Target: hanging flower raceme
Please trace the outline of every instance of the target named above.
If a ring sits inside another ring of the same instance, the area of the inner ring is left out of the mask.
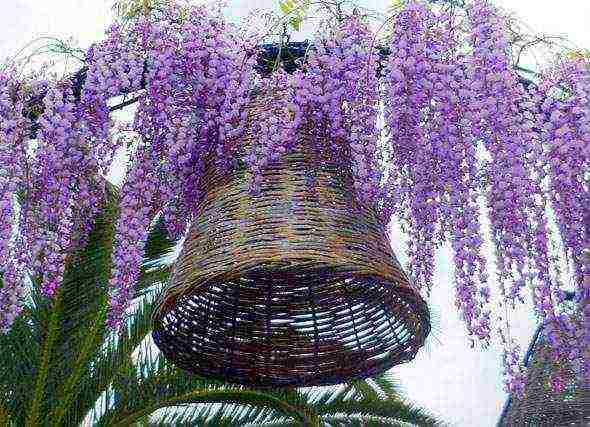
[[[590,249],[590,177],[588,173],[590,167],[590,62],[582,57],[558,63],[556,67],[544,75],[532,94],[537,106],[537,125],[541,132],[543,145],[542,162],[547,176],[549,193],[559,232],[572,267],[578,305],[578,316],[559,316],[556,329],[550,341],[553,360],[575,361],[583,357],[580,375],[590,378],[588,367],[590,340],[590,263],[584,259],[584,251]],[[563,301],[563,295],[557,294],[553,298]],[[575,319],[579,319],[579,324],[574,323]]]
[[[120,213],[116,227],[112,257],[113,263],[109,287],[111,291],[107,324],[114,330],[118,330],[122,325],[125,312],[134,296],[135,288],[139,275],[142,257],[150,223],[161,204],[160,178],[158,174],[158,159],[148,145],[140,142],[131,161],[131,165],[121,189],[121,195],[119,205]]]
[[[24,103],[24,95],[21,84],[13,80],[6,74],[0,72],[0,199],[0,259],[8,259],[7,253],[12,233],[12,228],[14,209],[13,196],[25,174],[26,140],[27,123],[22,114]]]
[[[23,246],[18,244],[13,237],[13,227],[15,215],[15,193],[25,176],[26,147],[28,126],[23,114],[24,102],[24,83],[16,81],[6,73],[0,73],[0,271],[2,275],[0,291],[0,332],[8,331],[17,316],[21,312],[24,298],[24,284],[20,273],[21,269],[15,256],[24,252]]]
[[[526,370],[521,361],[521,347],[513,340],[509,341],[504,341],[503,360],[503,365],[504,385],[506,392],[518,398],[522,398],[524,395],[524,391],[526,384]]]
[[[26,275],[25,270],[30,263],[30,257],[27,256],[26,243],[23,239],[17,238],[13,244],[7,252],[7,258],[5,258],[2,267],[2,288],[0,288],[0,333],[7,333],[10,329],[13,323],[23,309],[27,293],[25,281]]]
[[[143,47],[146,52],[147,73],[144,77],[146,92],[141,98],[134,122],[134,130],[142,140],[141,149],[131,163],[131,171],[141,178],[132,177],[122,185],[123,205],[127,203],[132,207],[118,221],[118,234],[113,255],[113,269],[109,287],[113,290],[109,325],[118,328],[133,295],[133,288],[139,273],[140,262],[150,221],[156,213],[155,206],[163,206],[163,216],[170,236],[177,239],[184,232],[187,222],[195,215],[205,189],[203,181],[206,167],[216,167],[227,173],[231,168],[228,162],[236,147],[232,144],[243,132],[248,85],[253,62],[249,55],[244,55],[240,40],[232,36],[230,27],[218,16],[211,15],[204,7],[189,8],[183,20],[178,19],[178,11],[173,8],[153,22],[142,22]],[[138,186],[148,185],[150,197],[144,198]],[[123,263],[119,256],[131,244],[132,250]],[[157,188],[158,196],[153,195]]]
[[[465,88],[467,80],[465,62],[457,52],[460,41],[453,32],[453,16],[445,13],[435,14],[420,2],[410,2],[397,16],[392,25],[389,48],[391,53],[382,77],[385,90],[385,119],[390,147],[388,181],[385,190],[390,192],[384,199],[385,212],[398,212],[406,218],[410,226],[409,263],[413,279],[421,288],[430,289],[432,279],[434,250],[449,236],[452,240],[455,270],[456,304],[466,323],[469,333],[487,341],[490,331],[488,302],[490,297],[484,259],[481,253],[481,239],[477,198],[481,187],[481,179],[477,169],[476,142],[469,126],[469,111],[464,107],[472,95]]]
[[[588,172],[590,168],[590,62],[586,58],[562,62],[544,76],[536,92],[539,104],[538,123],[543,128],[544,162],[547,166],[550,196],[561,236],[573,266],[576,283],[580,291],[579,300],[588,300],[590,294],[581,292],[583,284],[583,251],[590,246],[590,239],[588,229],[590,222],[590,193]]]
[[[79,137],[75,101],[69,86],[65,84],[61,87],[51,87],[44,98],[44,110],[38,120],[40,127],[38,134],[39,141],[31,167],[32,179],[31,194],[35,203],[28,206],[32,210],[24,213],[37,219],[37,225],[29,237],[34,250],[33,257],[39,260],[38,271],[42,276],[42,287],[44,295],[51,297],[56,290],[62,278],[74,228],[73,196],[75,195],[76,168],[84,156]]]
[[[0,200],[0,259],[8,259],[8,255],[9,245],[12,234],[13,212],[13,203],[11,194],[5,193]]]
[[[142,84],[145,60],[142,54],[141,30],[143,21],[139,21],[126,33],[117,25],[113,25],[107,30],[105,39],[101,42],[93,45],[87,53],[86,63],[88,68],[80,97],[81,114],[85,125],[86,137],[93,139],[92,150],[95,151],[94,157],[100,160],[99,165],[102,173],[106,173],[111,162],[116,147],[116,141],[111,138],[111,128],[107,101],[113,97],[134,92],[140,89]]]
[[[482,120],[474,126],[477,137],[481,138],[491,157],[485,168],[488,191],[487,197],[492,231],[498,259],[498,270],[502,288],[507,281],[511,285],[506,295],[508,301],[522,298],[520,290],[530,279],[537,279],[539,286],[550,289],[552,285],[547,265],[548,254],[546,221],[543,207],[545,196],[539,183],[540,176],[535,177],[535,170],[538,164],[534,156],[538,153],[538,134],[532,130],[533,124],[527,95],[510,63],[510,53],[505,22],[486,1],[477,1],[468,11],[472,28],[471,41],[474,49],[470,59],[470,72],[471,84],[477,91],[472,103],[472,111]],[[536,252],[539,256],[529,257],[531,252]]]
[[[418,2],[410,2],[395,18],[391,24],[391,31],[388,47],[390,51],[383,73],[385,111],[384,116],[389,146],[388,177],[384,190],[390,194],[385,199],[385,216],[395,212],[410,221],[409,272],[415,284],[421,288],[430,288],[432,278],[435,228],[439,221],[440,214],[436,197],[436,182],[432,182],[432,164],[420,164],[428,155],[429,146],[424,126],[431,116],[430,106],[433,86],[432,77],[434,71],[433,67],[437,60],[428,48],[433,35],[427,29],[434,24],[436,18],[426,6]]]
[[[250,174],[249,191],[254,194],[259,193],[262,176],[262,172],[270,165],[277,162],[282,156],[293,149],[295,141],[295,130],[293,126],[293,122],[288,110],[291,93],[290,88],[290,79],[284,71],[280,70],[269,77],[258,82],[257,92],[266,102],[264,109],[256,112],[257,116],[255,120],[250,121],[249,135],[260,135],[260,138],[253,138],[249,141],[251,145],[244,159]]]
[[[82,87],[73,89],[79,92],[79,100],[76,105],[79,124],[78,128],[79,138],[85,142],[83,150],[85,152],[78,165],[78,198],[76,210],[80,219],[80,232],[78,244],[83,244],[91,228],[98,210],[99,202],[104,196],[104,180],[97,177],[107,174],[115,152],[119,147],[120,140],[112,137],[113,124],[109,116],[108,100],[116,96],[129,94],[141,89],[143,81],[144,63],[141,46],[142,30],[145,25],[144,20],[137,20],[126,33],[117,25],[113,25],[108,29],[104,40],[91,46],[86,55],[86,75]]]
[[[428,170],[432,172],[431,180],[439,183],[435,197],[437,201],[441,219],[441,231],[448,230],[452,240],[455,285],[456,289],[456,304],[460,311],[470,333],[481,339],[488,340],[490,332],[490,313],[488,305],[491,292],[487,284],[486,262],[481,252],[482,248],[481,225],[479,219],[479,196],[482,186],[481,175],[478,169],[477,142],[469,126],[469,111],[465,106],[472,95],[466,88],[467,79],[464,63],[455,57],[437,66],[440,71],[434,79],[433,107],[433,116],[426,126],[428,139],[424,162],[434,162]]]
[[[212,15],[204,8],[191,8],[180,29],[173,31],[164,25],[159,31],[160,36],[154,38],[156,46],[152,68],[160,70],[151,72],[148,81],[148,92],[153,110],[149,116],[155,118],[154,129],[167,137],[154,141],[166,165],[166,174],[169,184],[169,201],[165,214],[169,231],[175,234],[183,230],[187,220],[197,213],[198,203],[203,195],[203,179],[206,161],[226,174],[231,168],[235,142],[242,133],[245,122],[244,106],[248,100],[249,82],[253,64],[252,55],[245,51],[240,40],[233,33],[232,29],[220,16]],[[175,40],[173,34],[180,34],[180,38]],[[174,21],[172,14],[169,21]]]
[[[531,175],[531,169],[536,163],[527,157],[532,151],[526,147],[537,144],[537,135],[531,131],[532,124],[522,107],[525,92],[511,66],[511,55],[504,20],[486,0],[474,2],[467,11],[471,29],[470,40],[473,50],[468,59],[469,86],[472,90],[470,106],[471,125],[474,136],[482,141],[490,157],[484,166],[487,191],[486,195],[492,234],[496,252],[498,275],[504,305],[513,304],[514,299],[522,299],[521,288],[533,278],[543,280],[540,285],[550,289],[552,285],[546,262],[533,263],[529,256],[535,244],[546,242],[544,246],[537,245],[537,260],[546,261],[547,255],[546,234],[543,205],[544,196],[537,181]],[[512,357],[504,357],[507,391],[521,393],[523,380],[522,367],[516,367],[519,358],[515,356],[516,348],[508,333],[499,329],[500,334],[505,345],[505,353]],[[511,287],[506,291],[505,286],[509,282]]]
[[[574,317],[559,312],[558,307],[564,300],[564,294],[550,271],[550,257],[548,253],[549,234],[545,210],[546,198],[543,188],[546,161],[539,139],[539,130],[535,130],[535,107],[531,100],[531,95],[524,90],[510,63],[510,53],[505,22],[486,1],[478,1],[467,11],[473,27],[471,41],[474,48],[471,60],[471,78],[479,96],[474,99],[474,111],[478,110],[482,120],[479,135],[491,157],[486,166],[486,178],[488,182],[488,204],[502,293],[505,298],[504,304],[511,304],[516,298],[521,299],[521,288],[526,284],[533,286],[533,302],[542,322],[552,325],[559,331],[549,342],[553,361],[579,359],[587,346],[579,339],[583,329]],[[567,132],[566,120],[561,121],[560,105],[553,103],[546,112],[558,122],[548,126],[542,123],[537,129],[551,129],[557,124],[559,137]],[[572,226],[577,230],[579,243],[583,231],[583,213]],[[583,197],[579,187],[574,190],[575,197]],[[507,293],[503,286],[508,281],[511,285]],[[580,265],[580,257],[574,258],[574,264]],[[587,107],[582,96],[581,110]],[[586,192],[586,205],[580,200],[582,206],[589,205]],[[545,100],[543,105],[547,106],[550,101]],[[557,218],[561,225],[564,218]],[[514,389],[514,384],[507,388]]]
[[[333,36],[318,41],[310,53],[305,74],[298,74],[296,84],[298,95],[297,99],[300,103],[299,108],[303,109],[308,117],[314,135],[313,139],[317,153],[321,153],[338,158],[342,158],[346,132],[344,116],[344,107],[346,84],[345,75],[346,67],[343,61],[345,55],[339,44],[343,35],[339,33],[339,38]]]
[[[319,141],[328,141],[328,147],[318,147],[321,151],[329,153],[332,158],[340,159],[351,168],[356,196],[361,202],[374,205],[380,192],[381,167],[379,163],[380,157],[377,145],[379,134],[377,123],[379,108],[377,69],[379,56],[373,35],[359,17],[353,16],[345,19],[333,31],[329,37],[319,39],[309,57],[305,75],[299,74],[296,78],[297,94],[295,99],[299,104],[299,109],[307,110],[317,132],[325,132],[328,138],[315,138]]]
[[[382,158],[378,145],[380,133],[378,126],[379,106],[378,65],[379,53],[374,45],[375,41],[373,35],[370,30],[355,17],[344,21],[341,30],[344,36],[341,49],[344,56],[344,74],[345,116],[349,129],[347,137],[350,148],[350,159],[353,173],[355,193],[360,201],[372,206],[376,203],[379,195],[382,173],[380,162]]]

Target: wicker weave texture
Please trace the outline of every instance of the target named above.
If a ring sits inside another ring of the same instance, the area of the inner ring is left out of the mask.
[[[372,210],[360,207],[352,196],[352,177],[327,158],[320,162],[308,152],[310,133],[302,135],[296,150],[265,170],[260,194],[254,198],[247,193],[248,181],[243,167],[236,168],[229,178],[217,176],[212,167],[207,174],[207,192],[199,208],[200,215],[192,225],[170,280],[155,309],[153,338],[166,357],[181,368],[199,375],[257,387],[323,385],[339,383],[352,378],[365,378],[412,359],[430,331],[429,314],[426,304],[411,285],[392,252],[383,225]],[[251,121],[265,104],[259,100],[250,111]],[[257,135],[252,133],[243,146],[252,144]]]
[[[566,378],[567,384],[565,392],[556,395],[549,387],[549,376],[556,368],[540,357],[540,352],[546,349],[546,343],[541,339],[538,344],[529,368],[529,372],[525,389],[525,395],[521,400],[513,399],[502,421],[501,426],[521,426],[534,427],[541,426],[562,427],[569,426],[586,427],[590,426],[590,387],[583,387],[577,384],[576,374],[572,366],[565,362],[558,368],[566,369]]]

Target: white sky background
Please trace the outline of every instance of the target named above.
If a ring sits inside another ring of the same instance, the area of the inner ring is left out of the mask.
[[[437,254],[435,282],[438,286],[434,290],[429,303],[437,318],[438,330],[432,334],[428,348],[420,352],[414,361],[394,369],[410,399],[458,426],[486,427],[495,425],[506,398],[501,381],[501,357],[497,348],[486,351],[469,349],[463,325],[458,318],[453,301],[451,252],[448,246]],[[90,0],[4,0],[0,17],[0,60],[11,55],[37,37],[49,36],[65,39],[73,36],[82,48],[86,48],[94,41],[100,40],[110,20],[110,1]],[[565,36],[579,47],[590,48],[590,2],[586,0],[495,0],[496,4],[514,12],[536,32]],[[228,0],[232,16],[244,16],[254,9],[276,8],[277,0]],[[520,341],[525,351],[533,334],[534,320],[525,310],[515,316],[517,320],[513,333]],[[403,264],[406,260],[404,253],[405,237],[393,223],[393,247]],[[363,0],[357,4],[373,9],[383,11],[390,4],[390,0]],[[303,40],[308,34],[293,35],[292,40]]]

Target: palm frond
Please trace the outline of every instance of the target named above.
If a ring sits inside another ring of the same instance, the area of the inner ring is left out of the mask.
[[[273,416],[278,414],[300,420],[307,420],[313,417],[305,405],[305,396],[296,390],[283,390],[263,391],[249,390],[241,386],[230,385],[220,382],[189,375],[172,365],[159,355],[156,348],[149,339],[144,341],[135,361],[138,375],[135,379],[121,384],[114,383],[114,388],[125,394],[124,402],[129,402],[133,396],[132,404],[123,408],[114,405],[99,418],[97,425],[112,425],[123,419],[128,423],[132,423],[138,418],[152,413],[162,408],[183,405],[191,405],[191,409],[186,409],[183,417],[173,413],[164,416],[164,420],[189,421],[193,414],[198,420],[208,415],[210,421],[217,420],[221,423],[242,425],[245,420],[269,414],[268,408],[273,408]],[[203,403],[222,403],[216,409]],[[259,408],[259,411],[246,411],[251,407]]]
[[[441,421],[431,415],[426,411],[411,404],[398,399],[364,400],[337,400],[315,408],[321,416],[331,415],[370,416],[384,418],[392,421],[403,422],[418,426],[438,426],[442,425]]]
[[[151,425],[168,426],[195,426],[193,425],[204,426],[237,427],[244,425],[235,421],[232,416],[227,410],[227,405],[211,404],[198,404],[194,405],[187,405],[180,407],[170,407],[163,410],[161,415],[156,412],[152,417],[158,421]]]
[[[7,413],[11,414],[11,418],[19,425],[25,424],[25,408],[30,398],[31,391],[34,387],[34,383],[43,342],[38,339],[37,333],[33,329],[29,316],[30,308],[25,306],[25,312],[16,320],[8,334],[0,334],[0,381],[0,399]]]
[[[167,282],[169,276],[172,270],[172,267],[168,265],[158,265],[155,267],[143,267],[140,273],[139,282],[138,280],[139,285],[134,298],[141,298],[153,292],[156,285]]]
[[[394,420],[390,420],[369,416],[362,416],[345,415],[341,416],[333,416],[322,418],[322,419],[327,425],[335,427],[402,427],[415,426],[411,424]]]
[[[146,298],[139,302],[134,314],[125,325],[119,336],[112,336],[108,338],[104,347],[87,369],[84,379],[76,390],[75,400],[76,405],[75,412],[80,423],[88,413],[93,411],[98,398],[107,390],[121,367],[125,365],[133,352],[150,331],[151,325],[152,301]]]
[[[108,280],[114,225],[117,214],[118,196],[114,187],[108,185],[103,209],[97,218],[85,245],[74,253],[66,269],[60,290],[64,302],[61,314],[62,327],[57,345],[57,354],[53,364],[53,384],[52,391],[54,398],[53,410],[51,419],[54,425],[60,425],[62,417],[66,415],[71,403],[76,398],[76,390],[79,380],[88,370],[88,365],[99,350],[105,336],[104,324],[106,297],[106,285]]]
[[[348,382],[350,387],[354,390],[353,399],[374,400],[379,400],[379,395],[376,389],[366,380],[352,380]]]
[[[373,381],[381,394],[382,393],[385,397],[392,399],[398,397],[402,394],[402,389],[399,383],[395,379],[392,374],[388,372],[385,372],[371,379],[372,383]]]
[[[152,413],[161,408],[185,404],[206,403],[234,403],[242,405],[264,406],[272,406],[283,412],[283,414],[304,423],[310,423],[309,417],[299,409],[289,403],[276,398],[270,394],[262,391],[235,389],[223,386],[210,386],[206,382],[192,392],[184,394],[174,394],[175,383],[168,377],[165,384],[157,384],[160,388],[154,388],[155,384],[139,383],[140,387],[134,392],[137,397],[136,407],[132,408],[132,412],[126,411],[124,413],[117,408],[106,413],[98,425],[113,426],[127,426],[137,421],[141,417]]]
[[[285,414],[271,406],[258,406],[238,404],[225,403],[215,405],[209,419],[210,425],[216,425],[215,421],[229,425],[243,427],[248,426],[255,426],[267,421],[276,420],[285,418]],[[192,416],[193,411],[198,411],[202,407],[213,408],[211,404],[188,405],[183,412],[183,416],[182,421],[193,425]],[[166,414],[174,414],[174,411],[167,410]],[[169,418],[163,418],[165,421]],[[287,418],[292,421],[291,417]]]
[[[301,424],[297,422],[290,420],[278,420],[280,421],[275,421],[260,423],[253,424],[243,427],[297,427],[301,426]]]
[[[64,305],[61,320],[63,326],[57,347],[59,355],[52,364],[54,369],[54,386],[51,391],[55,397],[53,423],[58,426],[64,416],[69,422],[80,422],[109,384],[109,378],[117,373],[118,362],[128,357],[137,345],[149,332],[151,311],[142,306],[121,340],[117,340],[117,356],[103,349],[105,340],[113,345],[104,326],[114,227],[118,211],[118,195],[115,187],[107,183],[107,195],[103,211],[98,215],[94,226],[85,246],[72,256],[60,288],[63,294]],[[175,244],[166,237],[163,225],[160,220],[150,232],[146,245],[146,250],[138,283],[138,296],[143,297],[159,283],[167,279],[170,267],[157,265],[161,258],[171,252]],[[86,384],[78,384],[84,376]]]
[[[39,362],[33,392],[28,410],[26,426],[34,426],[38,425],[41,413],[48,413],[48,403],[46,398],[45,400],[47,380],[51,370],[50,362],[54,351],[54,346],[60,325],[61,301],[61,293],[59,290],[53,299],[52,304],[51,317],[49,321],[47,333],[44,339],[43,348]]]

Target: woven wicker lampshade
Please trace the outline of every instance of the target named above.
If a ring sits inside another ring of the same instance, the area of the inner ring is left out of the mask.
[[[578,375],[572,365],[566,360],[559,364],[559,369],[565,371],[565,390],[561,393],[557,393],[551,390],[549,384],[550,374],[558,368],[540,356],[542,352],[547,350],[547,344],[542,333],[539,339],[532,349],[531,357],[528,362],[529,370],[522,399],[510,399],[508,404],[498,423],[498,427],[521,426],[540,426],[563,427],[568,426],[585,427],[590,426],[590,384],[580,384]]]
[[[566,364],[559,367],[565,369],[568,375],[566,389],[563,393],[556,393],[551,390],[548,384],[550,374],[555,368],[539,358],[538,353],[533,356],[525,388],[525,396],[519,400],[512,401],[498,426],[550,426],[554,427],[577,426],[590,426],[590,386],[578,386],[575,370]],[[545,346],[544,341],[538,344],[540,348]]]
[[[153,338],[165,357],[180,368],[202,376],[255,387],[303,386],[337,384],[353,378],[365,378],[412,359],[430,331],[428,308],[399,265],[386,238],[385,226],[370,209],[360,208],[352,197],[352,177],[329,159],[319,162],[309,151],[311,134],[301,134],[296,150],[265,170],[259,196],[248,195],[248,182],[243,165],[235,169],[229,178],[217,176],[212,167],[207,173],[205,198],[199,206],[199,215],[192,224],[168,285],[158,301],[153,317]],[[258,97],[249,109],[249,120],[253,121],[267,104]],[[251,144],[257,136],[253,130],[245,139],[244,146]]]

